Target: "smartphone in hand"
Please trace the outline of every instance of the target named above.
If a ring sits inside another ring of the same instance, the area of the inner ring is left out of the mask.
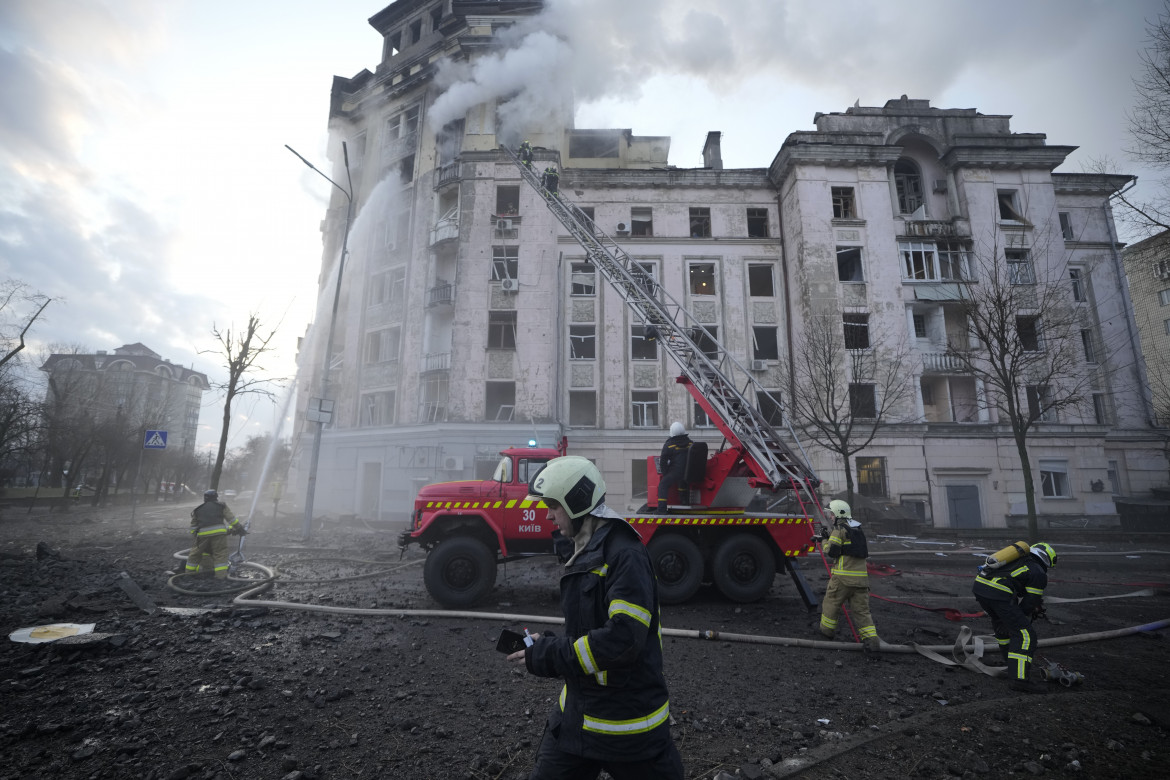
[[[504,629],[500,635],[496,648],[500,652],[509,654],[523,650],[532,644],[532,640],[524,634],[508,629]]]

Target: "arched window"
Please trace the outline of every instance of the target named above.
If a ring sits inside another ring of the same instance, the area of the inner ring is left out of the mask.
[[[912,159],[902,158],[895,163],[894,172],[899,210],[900,214],[911,214],[924,204],[924,199],[921,173],[919,167]]]

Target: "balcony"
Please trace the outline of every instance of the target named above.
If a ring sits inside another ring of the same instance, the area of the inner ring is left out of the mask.
[[[453,304],[454,292],[454,285],[448,282],[443,282],[430,288],[426,294],[426,307],[444,306]]]
[[[945,374],[966,373],[963,363],[957,358],[944,352],[922,352],[922,356],[924,373],[931,374]]]
[[[903,217],[903,229],[902,236],[920,238],[948,238],[971,237],[969,222],[964,219],[938,220],[915,220],[908,217]]]
[[[443,242],[458,239],[459,235],[459,224],[457,219],[451,218],[445,218],[439,220],[430,231],[428,245],[432,248]]]
[[[435,172],[435,189],[457,182],[461,179],[461,163],[457,161],[453,161],[441,165]]]
[[[442,353],[430,353],[423,356],[421,371],[422,373],[450,370],[451,364],[451,352],[444,352]]]

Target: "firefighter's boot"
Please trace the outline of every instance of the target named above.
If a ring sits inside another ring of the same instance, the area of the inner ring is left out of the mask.
[[[669,514],[668,502],[663,499],[659,499],[657,505],[657,514]]]

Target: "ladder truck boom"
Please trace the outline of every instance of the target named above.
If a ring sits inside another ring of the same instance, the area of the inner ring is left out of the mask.
[[[813,491],[820,482],[813,470],[787,446],[752,400],[767,392],[759,382],[686,308],[670,295],[579,207],[546,189],[535,171],[506,146],[500,149],[516,164],[525,180],[536,190],[552,213],[585,250],[589,261],[602,273],[636,315],[657,333],[658,340],[682,371],[676,382],[683,384],[732,447],[738,451],[753,476],[751,486],[775,491],[789,489],[815,506],[818,516],[821,510]],[[789,424],[789,432],[795,442],[796,435]]]

